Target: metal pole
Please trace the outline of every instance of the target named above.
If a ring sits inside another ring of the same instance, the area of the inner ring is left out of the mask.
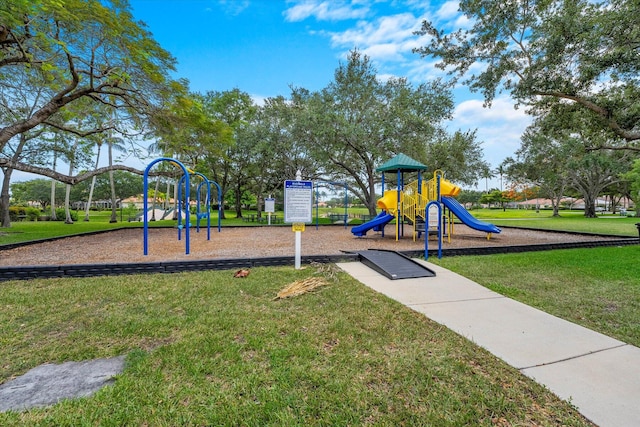
[[[301,231],[295,231],[295,269],[297,270],[301,268]],[[296,179],[297,181],[301,181],[301,171],[297,169],[296,175]]]

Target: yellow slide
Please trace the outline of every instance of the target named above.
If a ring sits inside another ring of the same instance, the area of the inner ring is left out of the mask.
[[[398,203],[398,190],[386,190],[382,198],[378,199],[377,203],[377,207],[386,211],[394,215],[397,209]],[[460,187],[444,179],[440,179],[440,192],[441,196],[446,196],[455,197],[460,193],[461,189]],[[431,194],[435,194],[435,181],[433,180],[423,182],[423,195]],[[400,202],[402,202],[405,195],[401,192],[400,195]],[[427,191],[427,186],[433,186],[431,191]]]
[[[381,209],[385,210],[394,216],[397,208],[398,200],[398,190],[386,190],[382,198],[378,199],[377,203],[377,207]]]
[[[440,179],[440,192],[441,196],[449,196],[453,197],[457,196],[460,192],[461,188],[448,181],[444,179]]]

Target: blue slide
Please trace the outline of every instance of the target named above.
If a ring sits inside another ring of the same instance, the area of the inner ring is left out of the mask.
[[[455,199],[451,197],[447,197],[443,196],[441,199],[443,204],[466,225],[476,230],[491,233],[500,233],[502,230],[493,224],[488,223],[478,220],[472,215]]]
[[[351,230],[354,235],[360,237],[365,236],[367,232],[371,229],[376,229],[373,231],[380,231],[383,226],[396,218],[384,211],[380,213],[373,219],[358,226],[354,226]]]

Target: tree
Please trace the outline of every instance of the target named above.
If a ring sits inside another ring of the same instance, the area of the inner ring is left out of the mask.
[[[559,136],[554,138],[544,131],[544,123],[539,120],[526,130],[522,138],[521,146],[516,152],[516,158],[509,157],[503,162],[502,166],[507,177],[511,180],[527,186],[535,186],[552,201],[553,217],[558,217],[560,204],[569,183],[569,168],[568,159],[574,155],[573,151],[575,147]]]
[[[37,202],[43,211],[51,202],[50,181],[45,179],[35,179],[32,180],[14,183],[10,186],[13,199],[14,199],[17,204],[26,204],[30,202]],[[57,185],[57,190],[62,190],[63,185],[59,183]],[[62,200],[58,200],[58,202],[62,202]]]
[[[428,143],[424,149],[424,161],[432,170],[441,170],[446,173],[446,178],[454,182],[471,186],[477,184],[479,178],[485,178],[489,170],[489,164],[483,158],[482,148],[476,138],[476,131],[471,131],[463,132],[458,130],[452,135],[448,134],[442,130],[439,130],[434,137],[434,139]]]
[[[560,100],[563,107],[577,108],[595,124],[617,137],[608,139],[616,144],[609,147],[640,150],[640,28],[637,24],[637,18],[640,14],[640,3],[636,0],[612,0],[596,3],[586,0],[461,0],[460,10],[473,24],[469,30],[459,29],[448,34],[431,22],[424,22],[417,34],[431,36],[426,46],[413,50],[423,56],[432,56],[441,60],[436,66],[446,69],[455,82],[460,79],[474,91],[481,91],[488,105],[501,90],[507,90],[517,102],[535,107],[534,111],[546,111]]]
[[[507,196],[507,192],[503,192],[498,189],[493,189],[488,192],[482,195],[479,200],[479,203],[488,204],[490,208],[492,204],[497,205],[499,204],[504,210],[505,206],[505,203],[509,202],[511,199]]]
[[[628,171],[622,174],[621,173],[621,178],[629,183],[629,197],[633,202],[635,206],[635,214],[636,218],[640,217],[640,159],[636,159],[633,164],[633,167]]]
[[[256,107],[248,93],[236,89],[221,92],[215,91],[207,92],[203,97],[203,108],[206,116],[223,126],[220,136],[220,142],[215,145],[215,149],[209,149],[203,159],[201,170],[206,176],[210,176],[220,185],[222,194],[231,189],[234,193],[236,216],[242,218],[242,195],[247,184],[250,160],[250,147],[239,139],[239,134],[252,120],[256,112]],[[224,207],[221,211],[221,217],[225,218]]]
[[[266,99],[263,106],[259,107],[250,124],[243,129],[238,138],[242,141],[246,148],[245,155],[251,158],[250,189],[257,197],[259,215],[264,199],[270,195],[279,194],[283,189],[283,181],[294,178],[297,170],[304,171],[306,177],[318,169],[312,157],[308,154],[307,147],[295,137],[295,129],[296,107],[282,96]]]
[[[497,174],[495,175],[500,177],[500,189],[502,192],[503,188],[503,180],[504,176],[506,173],[506,169],[504,165],[502,164],[501,164],[495,169],[494,173]]]
[[[460,193],[457,199],[461,204],[466,205],[470,204],[473,205],[477,205],[481,198],[484,193],[480,191],[475,190],[463,189]]]
[[[53,117],[81,100],[126,112],[131,119],[130,129],[138,128],[144,119],[157,113],[166,98],[183,89],[184,85],[169,78],[169,73],[174,70],[175,60],[153,40],[150,33],[131,15],[127,0],[69,0],[62,2],[55,0],[18,0],[4,4],[0,11],[0,91],[13,91],[12,82],[17,78],[43,82],[46,86],[29,117],[22,116],[3,122],[0,128],[0,153],[12,137],[44,125],[50,125]],[[43,168],[12,160],[2,155],[0,159],[0,166],[13,168],[46,176],[72,184],[104,171],[89,171],[84,176],[73,177]],[[58,124],[59,130],[78,134],[103,131],[106,129],[76,129],[72,123],[63,122]],[[0,104],[0,117],[11,117],[15,108],[14,104]],[[117,164],[110,169],[134,169]]]
[[[494,177],[494,172],[490,169],[489,165],[485,165],[485,166],[479,169],[481,178],[485,179],[485,193],[489,193],[488,183],[488,179],[490,179]]]
[[[581,155],[575,157],[571,159],[568,165],[570,183],[573,188],[580,193],[584,201],[585,207],[585,211],[584,215],[589,218],[596,218],[596,200],[608,186],[613,185],[620,181],[620,174],[623,170],[627,170],[630,160],[619,152],[586,152]]]
[[[323,90],[312,93],[302,88],[294,88],[292,95],[296,116],[295,138],[305,143],[310,156],[318,162],[320,169],[302,174],[308,178],[318,177],[337,182],[345,182],[351,193],[356,195],[368,208],[371,214],[376,214],[376,198],[375,187],[380,178],[375,168],[394,155],[401,152],[425,162],[429,143],[446,143],[450,138],[443,132],[442,121],[450,117],[453,106],[452,97],[448,87],[438,80],[414,87],[404,78],[391,78],[384,82],[380,81],[369,58],[355,49],[349,55],[346,63],[341,63],[335,72],[333,81]],[[465,152],[459,155],[465,158]]]
[[[113,179],[117,200],[125,199],[129,197],[142,195],[143,189],[143,182],[141,176],[125,171],[114,171],[114,179]],[[95,177],[96,181],[93,192],[94,200],[102,201],[111,200],[111,185],[108,173],[104,173]],[[71,192],[71,201],[86,203],[91,186],[91,182],[87,180],[79,183],[73,186]]]

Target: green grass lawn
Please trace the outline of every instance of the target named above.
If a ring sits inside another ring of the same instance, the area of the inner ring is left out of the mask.
[[[198,425],[291,426],[326,425],[430,425],[437,426],[552,425],[581,426],[590,425],[568,404],[557,399],[550,392],[460,336],[338,272],[335,278],[312,267],[301,270],[289,268],[255,268],[247,279],[234,279],[228,270],[196,273],[18,281],[0,283],[0,324],[4,325],[0,344],[0,379],[1,383],[42,363],[127,355],[126,369],[113,384],[92,397],[65,401],[50,408],[0,414],[0,425],[115,425],[152,425],[157,426]],[[329,284],[309,294],[285,300],[274,300],[276,293],[289,283],[312,276],[327,277]]]
[[[0,383],[44,362],[59,362],[127,354],[127,368],[115,384],[91,398],[65,402],[48,409],[0,415],[0,425],[201,425],[205,424],[278,425],[452,425],[588,425],[570,407],[484,351],[442,327],[363,286],[342,273],[328,288],[291,300],[273,301],[276,292],[289,282],[316,274],[315,269],[255,268],[247,280],[232,279],[229,271],[180,274],[37,280],[0,283],[0,325]],[[640,245],[485,256],[449,257],[434,261],[506,296],[640,347]],[[602,217],[591,219],[564,213],[560,219],[541,212],[539,217],[492,218],[496,224],[637,236],[636,218]],[[60,223],[15,223],[11,229],[34,235],[95,227],[110,227],[108,220],[68,225]],[[488,220],[495,211],[472,211],[475,216]]]
[[[560,211],[560,217],[553,217],[551,210],[542,210],[537,213],[533,210],[523,210],[480,209],[469,212],[477,218],[501,226],[523,227],[547,230],[558,230],[626,236],[638,236],[638,231],[635,224],[640,222],[640,218],[608,214],[600,215],[596,218],[585,218],[583,211]]]

